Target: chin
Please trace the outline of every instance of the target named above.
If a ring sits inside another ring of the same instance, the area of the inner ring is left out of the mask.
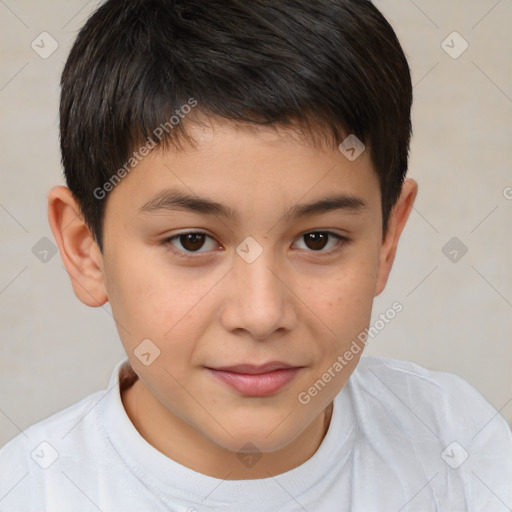
[[[265,422],[260,420],[248,422],[242,425],[236,424],[224,425],[229,434],[222,429],[214,439],[210,434],[210,439],[218,445],[227,450],[239,453],[250,452],[259,452],[263,453],[274,452],[283,449],[297,437],[301,432],[295,423],[292,430],[284,428],[282,424],[282,417],[278,420]]]

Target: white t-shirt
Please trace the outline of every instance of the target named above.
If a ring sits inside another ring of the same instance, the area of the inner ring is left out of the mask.
[[[124,410],[119,389],[119,372],[124,361],[119,362],[114,370],[107,389],[90,395],[76,404],[26,429],[0,450],[0,512],[78,512],[99,510],[104,512],[215,511],[258,512],[410,511],[489,512],[510,511],[512,507],[512,434],[504,419],[478,392],[462,379],[448,373],[432,372],[412,363],[364,355],[352,376],[334,400],[331,422],[326,435],[315,454],[302,465],[274,477],[252,480],[223,480],[201,474],[179,464],[152,447],[137,431]]]

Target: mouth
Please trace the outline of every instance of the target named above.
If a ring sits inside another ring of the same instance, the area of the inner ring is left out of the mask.
[[[216,368],[205,367],[215,377],[236,391],[245,396],[254,397],[261,397],[274,395],[294,379],[296,375],[302,367],[290,365],[286,363],[276,361],[260,365],[243,364]]]

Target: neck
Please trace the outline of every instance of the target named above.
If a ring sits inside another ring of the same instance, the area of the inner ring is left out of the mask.
[[[244,459],[249,460],[253,457],[260,458],[256,464],[246,466],[240,463],[240,454],[226,449],[211,441],[191,426],[173,415],[169,416],[167,409],[153,397],[141,381],[137,380],[130,388],[121,391],[123,405],[131,421],[141,436],[156,449],[176,462],[193,470],[215,478],[230,480],[238,480],[267,478],[290,470],[306,462],[317,450],[325,436],[329,427],[332,414],[332,403],[327,406],[296,439],[282,449],[275,452],[251,454],[243,454]]]

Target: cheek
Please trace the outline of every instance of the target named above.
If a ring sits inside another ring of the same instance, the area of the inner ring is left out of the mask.
[[[366,319],[372,305],[378,270],[378,257],[374,254],[368,257],[355,259],[348,264],[339,266],[335,271],[334,275],[324,283],[322,293],[318,294],[322,310],[327,312],[340,322],[346,321],[350,324],[350,318],[357,322],[358,318]]]
[[[311,370],[306,373],[300,387],[301,393],[297,398],[301,404],[308,403],[317,411],[326,406],[343,387],[356,367],[365,347],[357,338],[363,333],[370,323],[374,289],[376,280],[376,257],[371,258],[363,258],[339,268],[336,276],[324,282],[315,295],[315,303],[310,305],[311,310],[320,313],[315,321],[316,329],[311,337],[315,340],[315,344],[310,346],[310,350],[315,354]]]
[[[310,296],[316,296],[315,303],[310,306],[312,310],[320,312],[319,316],[322,321],[329,329],[330,335],[325,338],[323,350],[324,363],[344,353],[361,332],[367,328],[370,322],[378,265],[378,254],[374,251],[368,251],[365,257],[355,259],[349,264],[337,268],[336,275],[322,283],[321,290],[317,288],[317,293]]]
[[[208,301],[209,293],[219,278],[215,275],[205,277],[184,268],[178,269],[155,262],[142,264],[143,258],[132,258],[128,261],[118,258],[111,267],[109,293],[109,299],[122,343],[127,353],[131,354],[143,340],[150,339],[160,350],[159,360],[169,368],[179,367],[178,361],[190,359],[195,346],[194,340],[198,339],[204,330],[204,323],[211,315],[211,301]]]

